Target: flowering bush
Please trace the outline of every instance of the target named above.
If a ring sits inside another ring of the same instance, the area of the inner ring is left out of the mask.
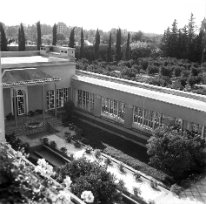
[[[94,201],[94,197],[91,191],[83,191],[81,195],[81,198],[87,203],[93,203]]]
[[[68,190],[69,189],[70,189],[72,182],[70,177],[68,176],[67,175],[63,182]]]
[[[61,183],[65,177],[70,176],[72,181],[71,188],[72,193],[76,194],[78,197],[82,197],[82,192],[87,191],[92,191],[92,192],[94,196],[94,204],[102,203],[107,204],[109,204],[120,201],[121,196],[119,192],[117,192],[117,183],[116,185],[114,176],[107,172],[105,167],[104,166],[100,166],[98,163],[94,162],[90,162],[85,159],[86,158],[80,158],[82,159],[77,159],[71,162],[72,163],[67,163],[65,166],[61,167],[58,173],[58,178],[62,178]]]
[[[53,176],[55,174],[53,170],[53,167],[46,162],[45,159],[39,159],[37,163],[39,165],[35,167],[35,172],[37,172],[41,174],[43,176]]]
[[[71,184],[71,180],[68,176],[64,181],[66,188],[64,188],[49,176],[53,174],[53,168],[43,159],[38,160],[38,166],[36,167],[32,164],[26,159],[25,155],[20,152],[16,152],[12,149],[8,145],[0,143],[0,183],[7,187],[1,190],[0,203],[26,203],[39,204],[52,203],[71,204],[71,193],[67,189]],[[40,176],[35,172],[38,172],[42,175]],[[3,181],[2,176],[4,176],[4,180]]]

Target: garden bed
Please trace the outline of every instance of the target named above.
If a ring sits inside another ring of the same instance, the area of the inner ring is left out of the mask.
[[[107,166],[107,171],[111,173],[116,177],[117,181],[122,183],[120,190],[125,193],[130,197],[134,197],[143,198],[140,200],[147,202],[147,203],[151,202],[158,203],[167,203],[168,198],[173,201],[173,203],[177,202],[186,203],[188,204],[193,202],[189,200],[185,201],[181,200],[172,193],[161,186],[156,181],[145,175],[143,177],[142,173],[131,168],[127,168],[127,166],[120,162],[115,160],[114,162],[112,159],[112,166],[111,164]],[[63,147],[67,149],[67,154],[70,155],[72,154],[76,160],[77,159],[83,157],[92,162],[94,161],[98,161],[100,165],[105,165],[106,162],[105,155],[102,155],[101,151],[93,151],[91,150],[87,152],[85,146],[82,145],[78,147],[75,147],[75,142],[66,143],[64,139],[59,137],[55,135],[50,135],[52,136],[48,136],[49,141],[55,141],[56,145],[55,149],[60,149]]]

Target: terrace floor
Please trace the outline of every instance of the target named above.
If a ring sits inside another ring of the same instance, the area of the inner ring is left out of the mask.
[[[206,204],[206,170],[205,168],[205,173],[196,181],[191,184],[189,188],[185,189],[181,194],[182,197],[187,197],[198,200]]]

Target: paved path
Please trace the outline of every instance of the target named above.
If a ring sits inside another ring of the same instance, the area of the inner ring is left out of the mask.
[[[196,182],[192,184],[191,185],[191,186],[182,192],[181,195],[183,197],[187,197],[195,199],[200,201],[206,204],[206,170],[205,168],[205,172],[201,178]]]

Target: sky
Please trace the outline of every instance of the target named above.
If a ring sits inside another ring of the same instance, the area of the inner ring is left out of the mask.
[[[59,22],[65,22],[69,26],[78,26],[87,29],[96,29],[98,28],[105,31],[115,28],[127,29],[129,31],[138,31],[140,30],[147,33],[153,33],[162,34],[167,27],[172,25],[173,19],[177,19],[179,29],[180,28],[187,24],[192,12],[194,15],[196,24],[199,27],[204,17],[206,17],[206,0],[54,0],[0,0],[0,21],[7,25],[17,25],[21,23],[28,25],[34,24],[38,21],[52,25]]]

